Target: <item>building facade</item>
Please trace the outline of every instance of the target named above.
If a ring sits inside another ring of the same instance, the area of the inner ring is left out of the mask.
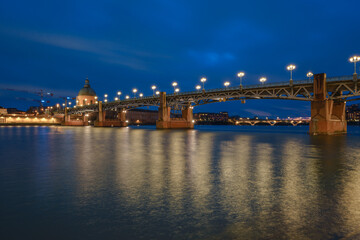
[[[77,97],[76,98],[76,105],[79,106],[95,104],[97,101],[97,97],[95,92],[90,86],[88,78],[87,80],[86,78],[84,87],[80,90]]]
[[[360,109],[359,104],[352,104],[354,105],[350,105],[346,107],[346,119],[350,121],[359,121],[360,119]]]

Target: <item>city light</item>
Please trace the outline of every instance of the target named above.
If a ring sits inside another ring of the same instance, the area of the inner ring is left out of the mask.
[[[181,90],[178,88],[177,88],[175,89],[175,93],[177,93]]]
[[[103,96],[106,98],[109,96],[106,94]]]
[[[108,100],[106,99],[104,100],[105,104]]]
[[[141,93],[140,92],[139,97],[143,97],[143,93]]]
[[[203,90],[206,90],[204,88],[204,84],[207,80],[208,79],[204,77],[199,80],[203,83]]]
[[[160,91],[156,91],[156,95],[159,95],[160,93]]]
[[[352,56],[354,57],[350,57],[349,60],[350,62],[354,63],[354,74],[356,74],[356,63],[360,61],[360,57],[358,56]]]
[[[99,98],[97,96],[93,97],[95,98],[95,100]],[[77,100],[77,102],[78,102],[78,101]]]
[[[197,85],[195,86],[196,90],[200,91],[201,90],[201,86],[199,85]]]
[[[124,98],[129,99],[130,98],[129,95],[125,95],[127,96]]]
[[[291,71],[290,72],[290,82],[291,84],[293,80],[292,77],[292,72],[295,68],[296,70],[296,66],[292,64],[291,64],[287,66],[287,70]]]
[[[230,82],[226,81],[224,84],[225,87],[227,88],[230,84]]]
[[[136,96],[136,94],[138,90],[135,88],[131,91],[134,93],[134,99]]]
[[[242,86],[242,79],[245,75],[245,73],[244,72],[240,72],[236,75],[240,78],[240,86]]]
[[[267,81],[267,78],[266,77],[262,77],[258,80],[263,84]]]
[[[67,103],[70,105],[73,103],[69,102]]]
[[[118,97],[115,97],[114,100],[117,101],[118,101]]]
[[[176,92],[176,86],[179,84],[177,82],[173,82],[172,85],[174,88],[174,92]]]
[[[120,96],[122,94],[121,91],[118,91],[117,94],[118,95]]]
[[[313,75],[313,73],[312,72],[308,72],[306,76],[310,79],[308,80],[311,80],[311,78]]]
[[[153,97],[155,94],[155,89],[157,88],[154,84],[151,88],[153,91]]]

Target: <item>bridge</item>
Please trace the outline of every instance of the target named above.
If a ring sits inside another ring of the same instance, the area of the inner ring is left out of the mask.
[[[358,86],[358,81],[357,74],[347,76],[333,77],[327,78],[325,73],[314,74],[314,80],[307,80],[261,84],[257,85],[233,87],[169,94],[162,92],[157,96],[141,97],[115,101],[106,103],[100,101],[96,104],[92,104],[65,109],[65,118],[64,125],[72,125],[69,115],[74,114],[82,114],[84,117],[84,126],[87,122],[86,115],[90,112],[97,112],[98,116],[95,126],[126,126],[126,111],[140,107],[155,106],[159,108],[159,118],[156,124],[158,129],[189,128],[194,128],[193,113],[193,108],[201,105],[219,102],[230,101],[240,101],[244,104],[247,99],[276,99],[304,101],[311,101],[311,114],[310,129],[309,133],[313,135],[324,134],[337,134],[346,133],[347,127],[345,116],[345,111],[346,101],[350,101],[359,100],[360,92]],[[118,112],[118,121],[105,120],[106,112],[110,110]],[[182,110],[182,118],[172,119],[170,116],[170,109]]]

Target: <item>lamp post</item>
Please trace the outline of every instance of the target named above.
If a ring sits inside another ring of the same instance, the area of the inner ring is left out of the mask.
[[[204,84],[207,80],[208,79],[204,77],[199,80],[203,83],[203,91],[205,91],[204,86]]]
[[[104,95],[105,99],[104,102],[107,102],[107,99],[108,95],[106,94]]]
[[[199,85],[197,85],[195,86],[196,90],[200,91],[201,90],[201,86]]]
[[[175,89],[175,94],[179,92],[181,90],[178,88]]]
[[[157,87],[154,85],[150,88],[153,90],[153,97],[155,95],[155,91]]]
[[[129,99],[130,98],[129,95],[125,95],[127,96],[124,98]]]
[[[245,75],[245,73],[244,72],[240,72],[236,75],[240,78],[240,88],[242,88],[242,77],[246,76]]]
[[[177,85],[179,84],[177,82],[173,82],[172,85],[174,88],[174,94],[176,91],[175,90]]]
[[[160,91],[156,91],[156,95],[159,95],[160,93]]]
[[[139,96],[140,97],[142,98],[143,97],[143,93],[140,93]]]
[[[354,57],[350,57],[349,60],[350,62],[354,63],[354,75],[357,75],[356,70],[356,63],[360,61],[360,57],[358,56],[352,56]]]
[[[306,76],[310,79],[308,80],[311,80],[311,78],[313,75],[313,73],[312,72],[308,72]]]
[[[263,84],[267,81],[267,78],[266,77],[262,77],[258,80]]]
[[[287,66],[287,70],[291,71],[290,72],[290,83],[292,86],[293,81],[292,76],[292,71],[297,67],[295,65],[291,64]]]
[[[138,90],[135,88],[131,91],[134,93],[134,98],[136,98],[136,94]]]
[[[225,87],[227,88],[230,84],[230,82],[226,81],[224,84]]]
[[[120,97],[122,93],[123,92],[119,91],[118,90],[117,94],[120,101]]]

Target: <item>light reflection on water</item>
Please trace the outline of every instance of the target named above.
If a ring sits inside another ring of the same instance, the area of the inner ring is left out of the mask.
[[[0,188],[2,195],[0,203],[1,236],[17,238],[35,238],[140,239],[335,239],[339,238],[356,239],[360,237],[360,135],[357,128],[349,128],[349,136],[317,137],[308,136],[304,127],[277,128],[263,127],[238,128],[226,127],[215,127],[184,131],[157,131],[153,129],[141,129],[123,128],[115,129],[84,127],[79,128],[63,127],[0,127]]]

